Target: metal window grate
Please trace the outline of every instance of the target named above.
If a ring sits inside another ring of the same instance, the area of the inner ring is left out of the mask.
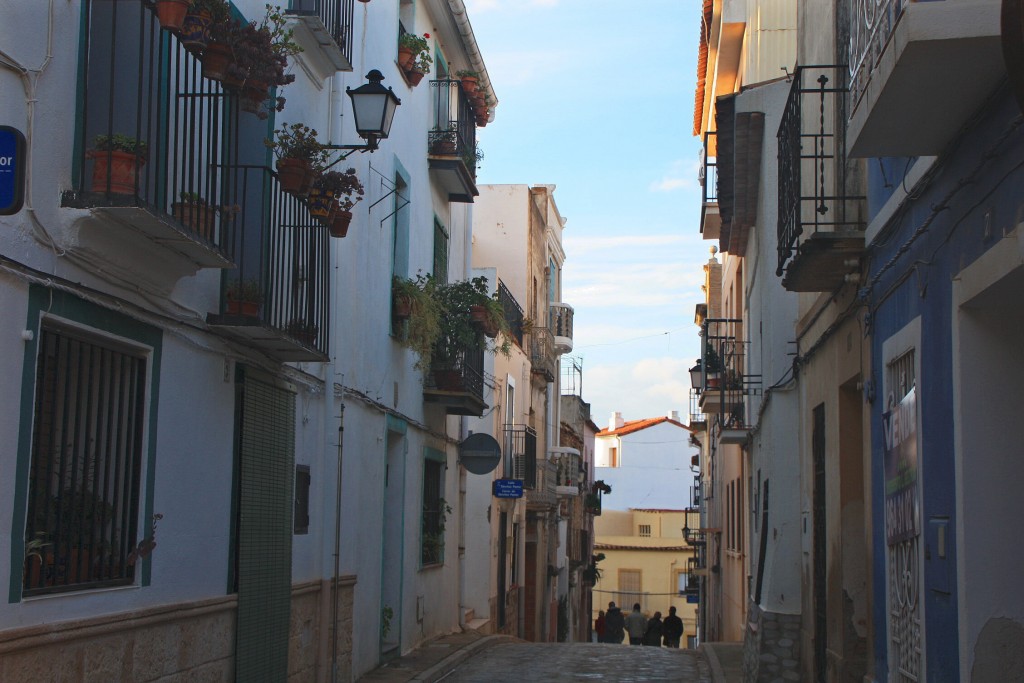
[[[523,426],[505,425],[505,452],[512,461],[512,477],[523,481],[524,489],[536,489],[537,479],[537,449],[536,432],[530,427]]]
[[[41,332],[37,365],[32,457],[26,529],[26,554],[23,587],[25,596],[100,586],[131,584],[135,573],[128,557],[136,543],[147,361],[142,354],[75,333],[44,327]]]
[[[422,531],[421,561],[423,565],[435,564],[443,562],[444,539],[444,525],[442,521],[444,502],[442,497],[443,471],[443,462],[427,459],[424,463]]]

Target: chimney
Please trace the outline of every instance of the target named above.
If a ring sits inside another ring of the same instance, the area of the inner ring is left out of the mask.
[[[617,411],[612,414],[609,424],[609,430],[612,431],[622,427],[624,425],[624,421],[622,417],[622,412]]]
[[[667,414],[668,419],[679,422],[680,420],[679,414],[677,410],[670,410]]]

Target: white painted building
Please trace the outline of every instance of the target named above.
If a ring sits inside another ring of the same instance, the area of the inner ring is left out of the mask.
[[[243,91],[202,74],[211,52],[186,48],[180,35],[161,27],[152,4],[128,0],[76,0],[58,3],[5,3],[0,13],[0,121],[25,135],[25,205],[0,216],[0,301],[8,329],[0,335],[1,396],[10,407],[0,424],[0,552],[25,561],[0,564],[9,599],[0,614],[1,679],[14,681],[31,669],[39,679],[84,675],[111,680],[173,679],[348,681],[433,636],[459,629],[463,574],[457,550],[462,519],[456,445],[468,433],[467,422],[425,382],[391,317],[391,277],[445,270],[448,281],[469,277],[474,173],[475,126],[493,117],[495,95],[461,0],[300,2],[288,21],[305,52],[289,58],[283,112],[257,102],[266,118],[242,110]],[[335,146],[361,145],[346,90],[364,85],[374,69],[401,100],[389,135],[372,154],[355,152],[336,169],[355,168],[365,190],[345,239],[331,238],[305,202],[283,191],[264,140],[284,124],[305,123]],[[417,86],[396,63],[398,33],[426,34],[433,71]],[[228,310],[229,284],[253,279],[262,296],[255,316]],[[466,92],[452,74],[461,69],[477,70],[491,109],[475,118]],[[107,153],[87,154],[102,133],[143,140],[125,162]],[[248,21],[263,21],[263,0],[234,0],[232,12]],[[457,133],[459,155],[431,149],[439,131]],[[198,197],[219,211],[208,221],[189,217]],[[482,395],[459,397],[463,413],[486,404]],[[424,537],[440,523],[441,547],[428,552]],[[134,164],[125,181],[113,179],[117,164]],[[95,167],[112,158],[110,175]]]

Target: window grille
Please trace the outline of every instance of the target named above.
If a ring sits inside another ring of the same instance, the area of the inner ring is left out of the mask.
[[[133,583],[135,566],[128,559],[139,539],[138,519],[147,361],[143,353],[83,334],[43,327],[40,337],[36,379],[32,454],[25,539],[26,551],[23,591],[27,595]]]
[[[651,525],[645,525],[641,524],[643,525],[639,525],[639,537],[651,537]]]
[[[421,564],[426,565],[443,563],[444,535],[444,509],[445,503],[442,496],[443,474],[444,463],[427,458],[424,462],[422,533]]]

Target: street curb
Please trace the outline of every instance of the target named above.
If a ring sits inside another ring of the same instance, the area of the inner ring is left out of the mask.
[[[472,642],[465,647],[453,653],[438,663],[421,672],[409,681],[417,683],[434,683],[444,678],[466,659],[482,650],[502,642],[514,642],[520,639],[507,635],[489,635]]]
[[[706,647],[703,643],[697,648],[703,655],[708,663],[713,683],[726,683],[726,678],[720,662],[713,648]]]

